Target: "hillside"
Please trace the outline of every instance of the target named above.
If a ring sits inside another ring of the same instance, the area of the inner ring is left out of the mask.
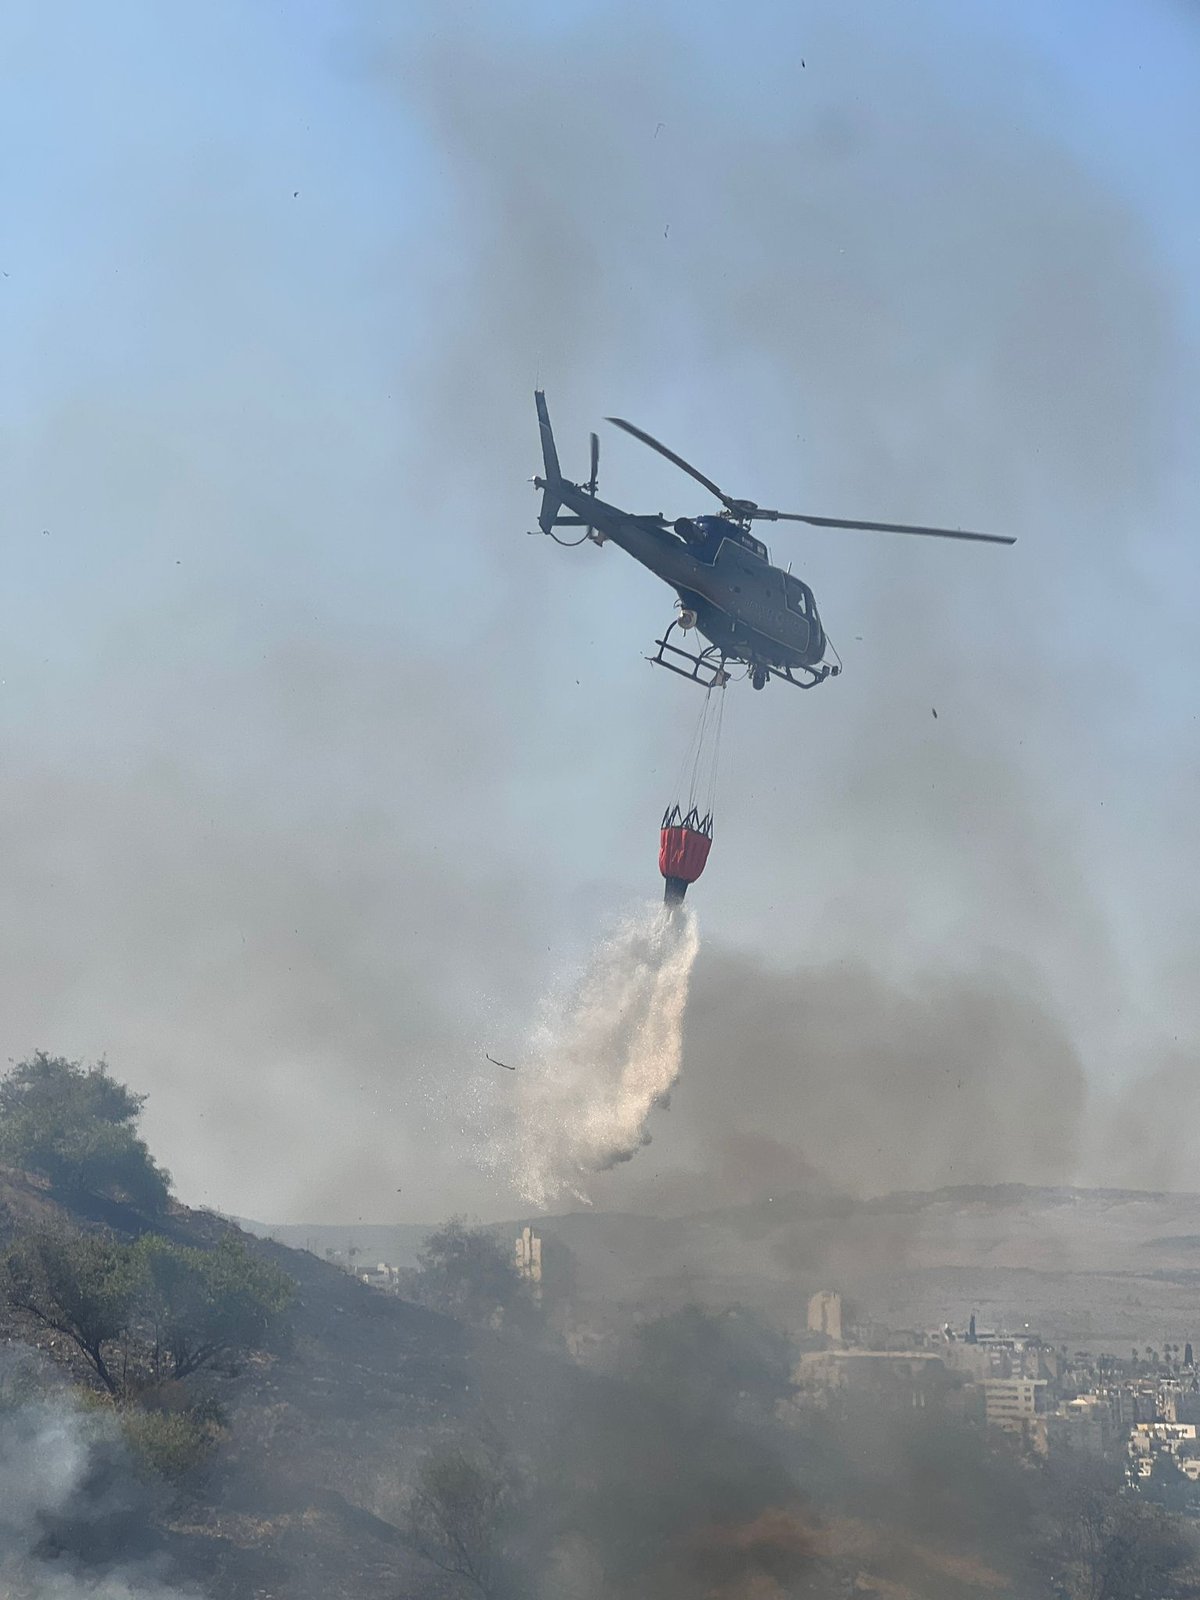
[[[539,1341],[475,1329],[366,1287],[311,1253],[251,1237],[249,1247],[296,1279],[292,1340],[280,1355],[256,1358],[217,1386],[229,1435],[203,1476],[179,1488],[134,1483],[127,1469],[93,1454],[50,1543],[58,1583],[69,1570],[88,1574],[52,1591],[64,1600],[94,1596],[93,1573],[120,1559],[120,1594],[139,1600],[355,1600],[371,1595],[447,1600],[474,1590],[446,1580],[411,1548],[404,1508],[415,1476],[427,1454],[462,1439],[495,1437],[518,1466],[511,1508],[527,1567],[546,1576],[545,1595],[693,1596],[700,1580],[714,1597],[817,1595],[838,1592],[969,1600],[998,1592],[1042,1593],[1030,1561],[1024,1474],[965,1438],[966,1466],[943,1443],[932,1467],[923,1418],[893,1418],[886,1439],[830,1430],[829,1420],[742,1415],[740,1358],[697,1406],[686,1344],[653,1382],[588,1374]],[[730,1218],[648,1225],[643,1218],[564,1218],[583,1270],[654,1243],[659,1265],[682,1238],[729,1240]],[[149,1226],[137,1213],[109,1202],[68,1213],[38,1180],[0,1170],[0,1243],[27,1227],[53,1222],[132,1236]],[[176,1205],[159,1226],[179,1242],[210,1245],[229,1223]],[[0,1479],[23,1464],[7,1455],[13,1436],[0,1433]],[[3,1331],[10,1349],[31,1331],[10,1318]],[[63,1372],[62,1341],[36,1340]],[[737,1213],[744,1238],[757,1231],[752,1212]],[[4,1570],[6,1522],[0,1506],[0,1578]],[[983,1514],[992,1503],[1011,1505],[1002,1518]],[[488,1593],[525,1596],[532,1591],[492,1586]],[[51,1438],[71,1430],[60,1414]],[[39,1514],[39,1551],[49,1536]]]
[[[422,1565],[408,1550],[394,1520],[405,1489],[405,1467],[479,1404],[480,1389],[517,1401],[534,1385],[545,1386],[548,1359],[393,1297],[379,1295],[318,1258],[268,1241],[252,1241],[254,1249],[283,1268],[298,1284],[292,1345],[285,1358],[253,1360],[240,1375],[218,1387],[229,1417],[229,1439],[204,1488],[156,1515],[157,1556],[168,1558],[176,1579],[198,1583],[217,1600],[297,1600],[408,1592],[402,1585],[417,1582]],[[55,1223],[106,1227],[129,1238],[148,1225],[128,1208],[106,1202],[68,1213],[36,1180],[0,1170],[0,1244],[24,1226]],[[184,1244],[209,1245],[228,1224],[213,1215],[175,1206],[160,1230]],[[35,1342],[61,1360],[71,1355],[65,1340],[42,1334]],[[1,1329],[9,1346],[30,1334],[8,1318]]]

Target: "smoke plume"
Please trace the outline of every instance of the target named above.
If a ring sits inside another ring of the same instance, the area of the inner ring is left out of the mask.
[[[893,980],[852,959],[788,970],[731,950],[706,946],[696,968],[686,1023],[683,1075],[660,1172],[628,1175],[638,1187],[636,1202],[656,1209],[687,1210],[821,1188],[860,1196],[947,1184],[1017,1181],[1052,1184],[1075,1177],[1082,1157],[1078,1138],[1088,1103],[1086,1074],[1070,1036],[1031,973],[1018,966],[925,972]]]
[[[17,1600],[202,1600],[198,1589],[173,1587],[162,1575],[160,1562],[147,1546],[148,1491],[135,1476],[113,1415],[106,1411],[81,1411],[65,1397],[36,1394],[27,1370],[8,1360],[0,1366],[0,1592]]]

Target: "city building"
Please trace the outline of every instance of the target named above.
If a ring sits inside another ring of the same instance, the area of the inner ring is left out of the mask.
[[[981,1385],[984,1392],[985,1420],[988,1425],[1022,1438],[1038,1447],[1044,1447],[1046,1440],[1044,1393],[1047,1386],[1045,1380],[1024,1378],[991,1378],[982,1380]]]
[[[962,1390],[961,1382],[948,1373],[939,1352],[919,1350],[875,1350],[835,1348],[801,1354],[792,1374],[798,1401],[825,1404],[833,1394],[841,1392],[875,1402],[888,1409],[916,1409],[945,1404]]]
[[[838,1292],[821,1291],[813,1295],[808,1302],[807,1327],[809,1332],[820,1334],[834,1341],[841,1342],[843,1338],[842,1298]]]
[[[979,1327],[973,1315],[964,1330],[947,1321],[926,1331],[878,1326],[836,1293],[821,1291],[807,1301],[807,1334],[797,1336],[798,1357],[793,1373],[795,1407],[852,1405],[859,1414],[894,1415],[899,1409],[930,1408],[937,1415],[981,1423],[1008,1436],[1026,1451],[1061,1452],[1125,1462],[1128,1484],[1147,1493],[1194,1494],[1200,1515],[1200,1497],[1184,1480],[1200,1487],[1200,1384],[1192,1364],[1164,1366],[1101,1352],[1052,1347],[1028,1327],[1016,1334]]]
[[[360,1281],[370,1286],[398,1293],[401,1274],[401,1269],[380,1261],[374,1269],[360,1268],[354,1273]]]
[[[1176,1385],[1164,1385],[1160,1398],[1159,1409],[1164,1420],[1182,1423],[1200,1424],[1200,1393],[1190,1388],[1184,1389]]]
[[[540,1298],[543,1277],[542,1264],[542,1238],[527,1224],[518,1236],[515,1245],[515,1264],[517,1272],[531,1285],[535,1298]]]
[[[1190,1447],[1189,1453],[1196,1451],[1197,1425],[1192,1423],[1179,1423],[1163,1421],[1135,1423],[1130,1432],[1129,1447],[1130,1455],[1149,1456],[1164,1450],[1177,1455],[1186,1447]]]
[[[1060,1360],[1057,1353],[1047,1346],[1036,1332],[1013,1335],[987,1330],[977,1331],[973,1320],[966,1334],[958,1334],[947,1326],[935,1336],[946,1353],[947,1366],[973,1380],[1022,1378],[1055,1381],[1060,1377]]]
[[[1071,1450],[1086,1454],[1103,1456],[1111,1452],[1118,1436],[1118,1420],[1111,1395],[1085,1394],[1068,1401],[1046,1419],[1049,1448]]]

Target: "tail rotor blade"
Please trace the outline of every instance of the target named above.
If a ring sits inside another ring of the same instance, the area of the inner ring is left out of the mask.
[[[590,474],[587,489],[589,494],[596,496],[598,487],[599,436],[593,431],[590,435]],[[587,538],[595,539],[595,529],[589,525],[586,535]]]

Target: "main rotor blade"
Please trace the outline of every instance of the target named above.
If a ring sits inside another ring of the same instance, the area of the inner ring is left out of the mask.
[[[823,527],[889,532],[1011,545],[1016,543],[1015,537],[991,535],[963,530],[954,530],[914,525],[885,524],[876,522],[827,518],[787,513],[757,507],[750,515],[754,520],[793,521]]]
[[[659,453],[689,475],[707,489],[728,508],[733,509],[735,504],[715,483],[674,452],[640,428],[623,419],[616,417],[609,417],[605,419],[625,431]]]

